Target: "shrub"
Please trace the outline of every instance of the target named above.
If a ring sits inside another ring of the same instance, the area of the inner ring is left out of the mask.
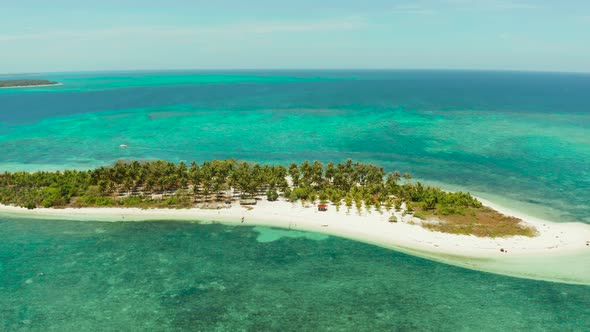
[[[95,205],[100,206],[110,206],[114,205],[114,200],[108,197],[104,197],[100,196],[102,197],[97,197],[95,201]]]
[[[392,204],[390,200],[388,200],[390,199],[386,200],[384,206],[387,211],[390,211],[392,207]]]
[[[289,195],[289,201],[294,202],[296,202],[298,199],[297,193],[295,191],[291,191]]]
[[[359,199],[355,199],[355,205],[359,213],[360,212],[361,212],[362,205],[362,201]]]
[[[319,198],[322,203],[326,203],[328,199],[328,196],[326,192],[322,190],[322,191],[319,192]]]
[[[120,204],[127,206],[136,206],[141,204],[142,202],[142,198],[139,196],[128,196],[130,197],[126,197],[120,200]]]
[[[287,187],[283,192],[283,196],[287,198],[291,198],[290,197],[292,191],[291,189]]]
[[[177,205],[179,202],[179,200],[177,196],[175,195],[168,197],[165,202],[168,205]]]
[[[267,190],[266,194],[268,201],[275,201],[277,200],[279,196],[278,192],[274,189],[270,189],[268,190]]]
[[[345,197],[345,204],[348,208],[352,207],[353,201],[352,197],[348,195],[348,196]]]
[[[399,199],[395,201],[394,206],[396,211],[400,211],[401,209],[401,207],[402,201]]]
[[[456,207],[445,205],[443,205],[438,208],[436,212],[441,215],[465,215],[465,211],[463,209]]]
[[[309,188],[296,187],[298,188],[293,189],[292,193],[291,195],[297,198],[295,199],[297,200],[298,199],[305,200],[309,198],[311,193],[307,190]]]
[[[41,204],[43,208],[49,208],[53,206],[53,202],[51,198],[47,198],[43,200]]]
[[[413,216],[418,218],[422,220],[426,220],[427,219],[427,215],[422,211],[418,211],[414,213]]]

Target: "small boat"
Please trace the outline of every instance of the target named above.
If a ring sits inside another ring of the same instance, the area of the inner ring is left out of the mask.
[[[128,146],[125,144],[121,144],[119,147],[122,149],[126,149]]]

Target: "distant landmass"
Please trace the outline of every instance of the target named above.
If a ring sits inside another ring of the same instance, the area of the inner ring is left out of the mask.
[[[58,82],[46,80],[32,79],[22,79],[20,80],[0,80],[0,88],[19,87],[41,86],[52,85],[56,85],[61,84]]]

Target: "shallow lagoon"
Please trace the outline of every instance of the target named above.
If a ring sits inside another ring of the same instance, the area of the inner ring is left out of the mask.
[[[0,218],[0,326],[6,330],[175,330],[343,330],[456,331],[460,330],[489,331],[523,330],[548,331],[581,331],[590,325],[590,287],[560,284],[506,277],[458,268],[339,238],[310,235],[299,232],[286,236],[284,232],[262,228],[204,225],[176,222],[112,223],[16,219]]]

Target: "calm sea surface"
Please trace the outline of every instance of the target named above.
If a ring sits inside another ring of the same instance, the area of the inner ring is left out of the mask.
[[[89,168],[127,158],[199,161],[214,158],[235,158],[258,162],[287,163],[309,159],[340,161],[351,158],[409,172],[421,180],[439,182],[449,189],[466,189],[493,200],[556,221],[590,221],[590,74],[424,71],[277,71],[273,72],[148,72],[45,75],[44,77],[62,82],[62,86],[0,90],[0,170],[60,169],[64,167]],[[120,144],[127,144],[129,149],[119,149]]]
[[[325,331],[586,331],[590,323],[590,287],[561,284],[498,276],[441,264],[369,245],[332,237],[328,238],[262,228],[203,225],[174,222],[113,223],[37,220],[16,220],[0,217],[0,331],[152,331],[156,330],[225,331]]]
[[[306,160],[339,161],[349,158],[383,165],[386,169],[408,171],[421,180],[439,184],[448,189],[466,189],[495,202],[554,221],[590,221],[590,74],[418,71],[300,71],[244,72],[148,72],[35,75],[63,82],[62,86],[0,90],[0,171],[90,168],[122,159],[204,160],[223,157],[280,164]],[[20,220],[0,216],[0,330],[110,330],[183,329],[204,330],[325,329],[344,330],[511,330],[584,331],[590,324],[590,287],[557,284],[505,277],[457,268],[338,238],[285,237],[270,243],[258,241],[270,230],[162,222],[133,224]]]

